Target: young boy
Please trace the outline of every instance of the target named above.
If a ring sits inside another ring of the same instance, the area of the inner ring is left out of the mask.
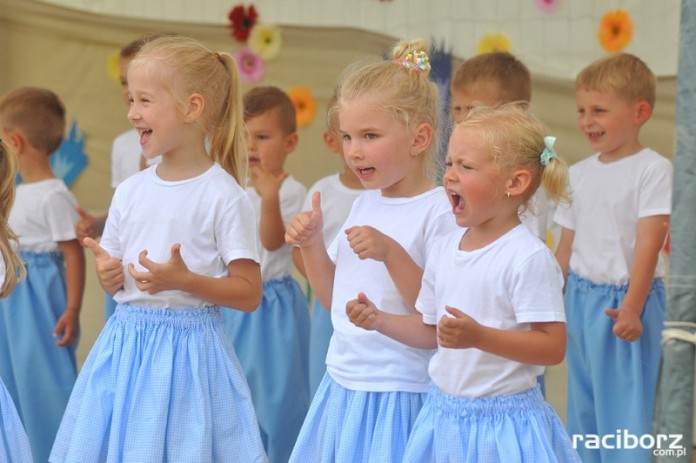
[[[324,225],[323,229],[324,241],[328,245],[332,242],[340,230],[349,214],[354,200],[364,191],[362,184],[355,174],[348,166],[343,156],[343,144],[341,136],[338,132],[335,110],[337,101],[335,94],[328,100],[326,117],[329,122],[326,130],[323,135],[323,140],[330,152],[339,155],[343,166],[341,171],[325,177],[317,181],[309,190],[301,210],[312,210],[311,200],[315,191],[320,191]],[[333,331],[330,312],[315,298],[313,305],[309,344],[309,373],[310,395],[314,395],[326,371],[326,356]],[[305,275],[301,253],[299,247],[293,247],[293,260],[301,274]]]
[[[455,123],[464,119],[474,105],[498,106],[502,104],[516,101],[529,103],[531,99],[531,76],[529,70],[521,61],[511,54],[506,52],[491,52],[477,55],[466,60],[455,69],[451,84],[451,104],[452,114]],[[538,238],[545,242],[547,230],[548,212],[548,198],[543,188],[539,188],[531,198],[528,208],[522,211],[520,218]]]
[[[670,161],[640,143],[639,138],[640,128],[651,116],[655,99],[655,77],[643,61],[630,54],[616,54],[598,60],[580,72],[575,82],[579,129],[587,138],[595,154],[570,167],[571,205],[557,209],[554,219],[563,228],[556,255],[567,278],[566,284],[568,391],[567,427],[570,434],[582,437],[578,449],[583,462],[651,462],[651,450],[588,446],[584,443],[588,435],[602,436],[631,435],[638,436],[651,435],[652,412],[660,358],[660,339],[664,316],[665,297],[662,279],[665,269],[661,254],[671,207],[672,169]]]
[[[261,249],[262,276],[264,284],[263,297],[260,307],[252,313],[230,310],[223,311],[223,320],[232,338],[234,346],[249,383],[265,449],[271,462],[287,462],[309,406],[308,363],[309,311],[306,296],[291,274],[293,270],[292,249],[284,240],[286,224],[300,210],[307,192],[306,188],[283,169],[287,157],[297,147],[296,117],[294,105],[286,93],[275,87],[257,87],[246,93],[243,100],[249,163],[249,180],[247,191],[254,205],[259,221]]]
[[[63,182],[55,176],[50,167],[49,157],[61,144],[65,129],[65,108],[59,98],[48,89],[25,87],[10,92],[0,99],[0,137],[15,151],[22,180],[16,191],[16,199],[9,217],[9,225],[19,237],[19,253],[27,269],[26,280],[19,283],[11,295],[0,302],[0,375],[15,403],[27,431],[35,461],[47,461],[59,425],[77,375],[75,354],[79,329],[79,314],[83,295],[85,272],[85,256],[74,231],[78,219],[76,199]]]

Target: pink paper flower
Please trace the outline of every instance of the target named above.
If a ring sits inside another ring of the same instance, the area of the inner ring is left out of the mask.
[[[232,55],[239,69],[240,75],[240,79],[243,83],[252,84],[259,82],[263,77],[265,73],[265,65],[262,59],[256,54],[248,48],[242,48],[233,52]]]
[[[555,10],[558,5],[559,1],[557,0],[535,0],[537,7],[541,12],[549,14]]]

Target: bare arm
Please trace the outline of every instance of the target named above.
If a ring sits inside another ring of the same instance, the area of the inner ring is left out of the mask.
[[[81,307],[84,292],[85,278],[85,269],[86,265],[84,251],[79,241],[75,239],[73,240],[57,242],[60,250],[63,255],[66,268],[66,303],[65,310],[57,322],[53,335],[59,339],[56,345],[63,346],[73,343],[79,332],[79,314]]]
[[[561,232],[561,236],[555,252],[555,256],[561,268],[565,280],[567,281],[570,257],[572,252],[572,248],[575,231],[564,227]]]
[[[440,346],[448,348],[476,348],[521,363],[537,365],[552,365],[560,363],[565,358],[566,344],[566,332],[565,323],[557,322],[531,323],[531,331],[510,331],[493,328],[481,325],[472,318],[455,308],[445,307],[453,317],[443,316],[438,325],[438,341]]]
[[[293,246],[292,251],[292,256],[294,264],[298,271],[303,277],[307,278],[306,271],[304,266],[304,262],[302,256],[301,250],[299,247]]]
[[[288,173],[284,172],[277,175],[264,171],[257,167],[250,170],[250,174],[253,186],[261,198],[261,208],[259,220],[260,241],[264,248],[270,251],[274,251],[285,244],[285,225],[282,218],[280,191],[283,181],[288,177]]]

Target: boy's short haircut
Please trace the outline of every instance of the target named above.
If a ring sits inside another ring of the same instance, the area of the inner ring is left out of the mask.
[[[243,98],[244,114],[244,121],[259,116],[272,110],[276,111],[281,128],[286,134],[291,134],[297,131],[295,106],[292,101],[286,93],[278,88],[273,86],[262,86],[253,88],[246,93]]]
[[[645,101],[654,107],[656,96],[656,79],[653,73],[645,63],[634,55],[626,53],[618,53],[601,58],[583,69],[578,75],[575,82],[575,90],[584,89],[594,91],[603,91],[612,88],[618,96],[630,102]]]
[[[458,91],[471,84],[493,81],[498,84],[500,92],[499,103],[518,101],[531,102],[531,75],[529,69],[518,59],[512,54],[505,52],[492,52],[480,54],[466,60],[455,69],[451,84],[451,91]]]
[[[65,106],[58,96],[50,90],[36,87],[22,87],[5,94],[0,100],[0,125],[7,131],[14,129],[20,129],[33,147],[50,155],[58,149],[63,140],[66,127]]]

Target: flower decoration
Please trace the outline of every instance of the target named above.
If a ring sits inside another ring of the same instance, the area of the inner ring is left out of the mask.
[[[271,25],[257,24],[252,30],[248,40],[248,45],[251,50],[265,60],[271,60],[279,54],[282,43],[282,37],[280,29],[278,27]]]
[[[252,4],[247,8],[242,5],[237,5],[231,9],[228,15],[229,25],[232,35],[237,41],[242,42],[246,41],[249,37],[250,33],[254,27],[257,21],[258,15],[255,8]]]
[[[265,65],[262,59],[256,54],[248,48],[244,47],[233,52],[232,55],[239,69],[240,75],[240,79],[243,83],[252,84],[256,83],[262,79],[265,73]]]
[[[495,52],[510,52],[511,48],[512,48],[510,40],[502,33],[491,33],[493,34],[488,34],[482,37],[477,46],[477,53],[479,54]]]
[[[316,102],[309,88],[304,86],[298,86],[291,89],[288,94],[294,105],[296,110],[296,119],[298,127],[305,127],[312,122],[316,114]]]
[[[598,34],[598,38],[600,43],[605,50],[609,52],[617,52],[622,50],[629,44],[632,39],[633,31],[633,23],[629,14],[623,10],[616,10],[608,12],[602,17]]]
[[[120,52],[116,49],[109,57],[106,64],[106,68],[108,76],[118,85],[121,86],[120,67]]]
[[[542,12],[548,14],[552,13],[558,5],[559,1],[557,0],[535,0],[538,9]]]

